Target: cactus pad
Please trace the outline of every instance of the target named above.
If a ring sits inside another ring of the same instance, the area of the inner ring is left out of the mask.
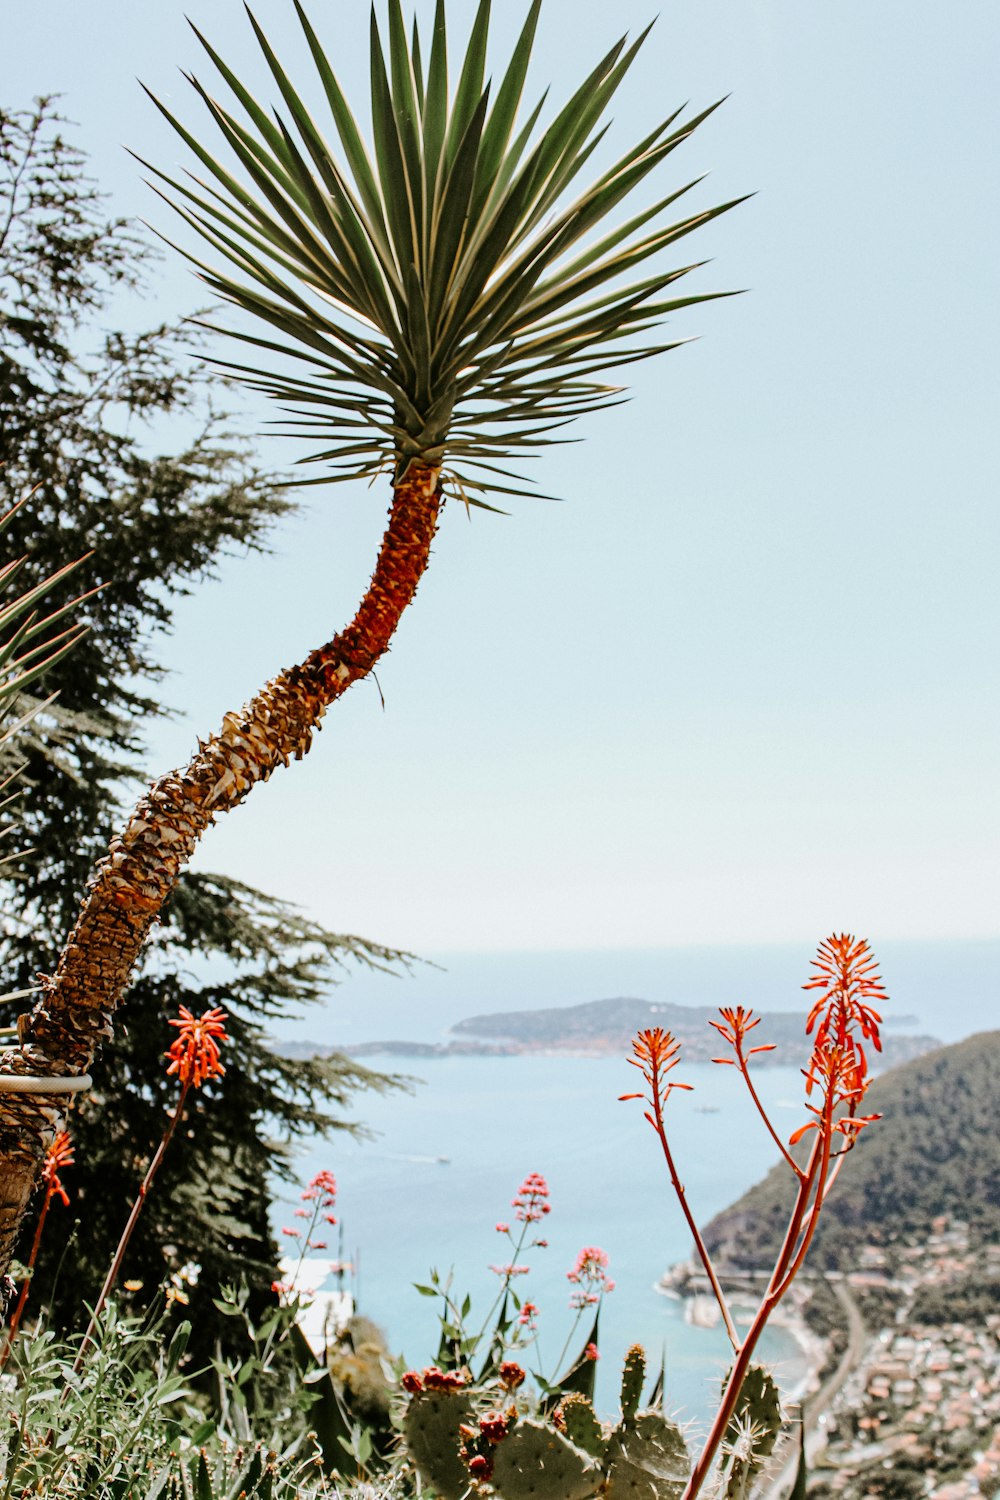
[[[459,1429],[462,1424],[469,1421],[472,1409],[469,1395],[463,1390],[432,1390],[419,1393],[411,1399],[405,1414],[403,1432],[409,1454],[421,1477],[444,1500],[459,1500],[468,1492],[470,1484],[469,1474],[459,1455],[462,1439]]]
[[[690,1464],[685,1443],[679,1428],[656,1411],[639,1412],[632,1423],[623,1424],[612,1434],[607,1451],[608,1474],[604,1494],[607,1500],[679,1500],[690,1473]]]
[[[601,1468],[589,1454],[546,1424],[530,1419],[522,1419],[496,1448],[491,1483],[503,1500],[588,1500],[596,1494],[602,1478]]]
[[[604,1431],[591,1403],[587,1398],[577,1393],[572,1393],[560,1404],[566,1436],[577,1446],[599,1460],[603,1460],[606,1441]]]
[[[783,1423],[778,1388],[769,1373],[762,1366],[752,1366],[745,1378],[736,1407],[724,1438],[731,1454],[726,1467],[726,1500],[742,1500],[772,1452]]]
[[[627,1351],[624,1363],[621,1386],[621,1406],[623,1421],[627,1424],[632,1423],[638,1409],[645,1377],[646,1365],[645,1351],[641,1345],[635,1343]]]

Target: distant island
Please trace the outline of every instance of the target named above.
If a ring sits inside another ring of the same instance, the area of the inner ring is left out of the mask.
[[[610,1056],[627,1054],[637,1030],[660,1025],[680,1039],[687,1062],[703,1063],[725,1053],[725,1044],[709,1023],[720,1018],[718,1008],[649,1001],[633,998],[614,998],[567,1006],[472,1016],[456,1024],[443,1042],[384,1040],[323,1046],[309,1042],[282,1043],[282,1055],[299,1057],[343,1053],[359,1059],[376,1055],[406,1057],[555,1055]],[[765,1012],[753,1038],[774,1045],[776,1050],[756,1056],[757,1066],[803,1066],[810,1050],[805,1034],[806,1012]],[[940,1042],[930,1036],[893,1033],[885,1037],[882,1058],[873,1062],[885,1068],[907,1062],[940,1046]],[[894,1017],[893,1025],[915,1024],[915,1017]]]

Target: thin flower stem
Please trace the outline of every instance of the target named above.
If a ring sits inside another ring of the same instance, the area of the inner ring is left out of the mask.
[[[661,1143],[673,1187],[693,1238],[700,1259],[713,1290],[728,1335],[734,1351],[740,1352],[740,1341],[725,1296],[708,1252],[687,1202],[685,1188],[679,1179],[666,1136],[658,1090],[654,1086],[652,1093],[654,1116],[646,1116],[653,1124]]]
[[[79,1374],[86,1352],[92,1342],[100,1316],[115,1285],[127,1247],[154,1178],[161,1164],[170,1141],[182,1116],[191,1081],[189,1076],[184,1081],[174,1110],[168,1122],[156,1152],[148,1168],[133,1206],[73,1366],[73,1374]]]
[[[801,1268],[816,1229],[826,1192],[830,1186],[827,1177],[831,1147],[832,1130],[828,1119],[826,1129],[822,1130],[819,1169],[816,1175],[816,1189],[809,1217],[797,1250],[777,1291],[777,1296],[782,1297]]]
[[[767,1290],[742,1343],[736,1345],[736,1358],[703,1449],[692,1470],[681,1500],[693,1500],[700,1492],[730,1423],[758,1341],[769,1318],[790,1285],[793,1273],[785,1276],[785,1269],[794,1255],[802,1221],[807,1211],[818,1164],[823,1153],[814,1148],[808,1170],[802,1175],[783,1243]]]
[[[570,1348],[575,1336],[583,1315],[584,1307],[580,1306],[576,1311],[576,1316],[570,1328],[559,1356],[552,1367],[555,1376],[558,1380],[558,1372]],[[602,1303],[603,1299],[598,1304],[598,1312]]]
[[[776,1131],[760,1100],[750,1076],[748,1061],[743,1055],[741,1049],[737,1048],[738,1065],[752,1099],[766,1127],[784,1159],[793,1172],[800,1178],[804,1175],[803,1170],[795,1161]]]
[[[50,1182],[46,1185],[46,1190],[39,1216],[27,1264],[27,1273],[23,1279],[17,1303],[8,1324],[6,1344],[0,1357],[0,1371],[5,1367],[17,1336],[24,1309],[29,1293],[32,1272],[36,1262],[44,1226],[55,1188],[54,1183]]]
[[[487,1312],[475,1340],[476,1348],[479,1346],[494,1316],[511,1287],[512,1277],[509,1273],[503,1278],[499,1291]],[[512,1254],[511,1266],[518,1264],[528,1230],[529,1221],[524,1220],[517,1241],[507,1231],[507,1237],[513,1247]]]

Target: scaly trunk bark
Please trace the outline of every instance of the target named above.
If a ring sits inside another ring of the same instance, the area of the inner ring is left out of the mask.
[[[272,680],[240,712],[226,714],[220,731],[200,746],[187,767],[162,776],[140,801],[93,874],[76,924],[33,1012],[22,1024],[21,1045],[0,1057],[0,1075],[71,1076],[87,1072],[98,1044],[112,1036],[111,1020],[150,928],[202,834],[219,815],[238,805],[256,783],[267,780],[276,766],[305,755],[326,708],[358,679],[367,675],[388,647],[401,614],[412,599],[428,561],[440,506],[439,469],[412,465],[396,489],[373,578],[352,623],[329,643]],[[64,1123],[66,1095],[17,1093],[0,1089],[0,1276],[9,1266],[18,1230],[49,1142]]]

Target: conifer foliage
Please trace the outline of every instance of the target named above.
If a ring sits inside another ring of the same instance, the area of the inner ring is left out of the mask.
[[[123,221],[108,221],[101,199],[50,100],[25,111],[0,111],[0,511],[37,486],[4,535],[8,555],[29,554],[18,584],[24,588],[93,548],[93,558],[64,583],[66,601],[97,580],[107,586],[74,615],[91,627],[71,656],[48,673],[43,688],[60,696],[18,739],[27,856],[2,874],[1,989],[17,989],[50,970],[71,925],[90,867],[141,778],[143,721],[166,712],[159,693],[158,636],[169,629],[176,600],[231,548],[263,548],[267,527],[290,508],[284,491],[252,465],[178,352],[191,333],[163,325],[144,333],[102,332],[110,297],[130,288],[140,296],[152,271],[149,250]],[[67,1241],[55,1233],[43,1244],[31,1306],[44,1304],[55,1280],[55,1305],[65,1324],[79,1318],[81,1294],[95,1299],[129,1202],[160,1133],[169,1083],[162,1056],[172,1038],[165,1020],[182,1004],[197,1013],[221,1004],[230,1015],[229,1067],[192,1138],[164,1165],[162,1186],[135,1235],[123,1273],[139,1305],[189,1262],[203,1267],[197,1284],[183,1283],[203,1347],[233,1326],[213,1312],[211,1292],[243,1271],[262,1288],[273,1279],[276,1251],[268,1226],[268,1173],[283,1169],[282,1139],[343,1123],[352,1090],[382,1081],[345,1061],[291,1062],[266,1046],[265,1027],[276,1017],[323,998],[331,984],[355,963],[391,966],[400,956],[375,944],[330,933],[278,900],[216,875],[184,876],[146,952],[113,1048],[105,1048],[93,1066],[94,1086],[70,1117],[76,1159],[66,1178],[75,1229],[65,1270],[54,1278]],[[155,451],[166,418],[190,439],[178,452]],[[65,602],[55,589],[46,607]]]

